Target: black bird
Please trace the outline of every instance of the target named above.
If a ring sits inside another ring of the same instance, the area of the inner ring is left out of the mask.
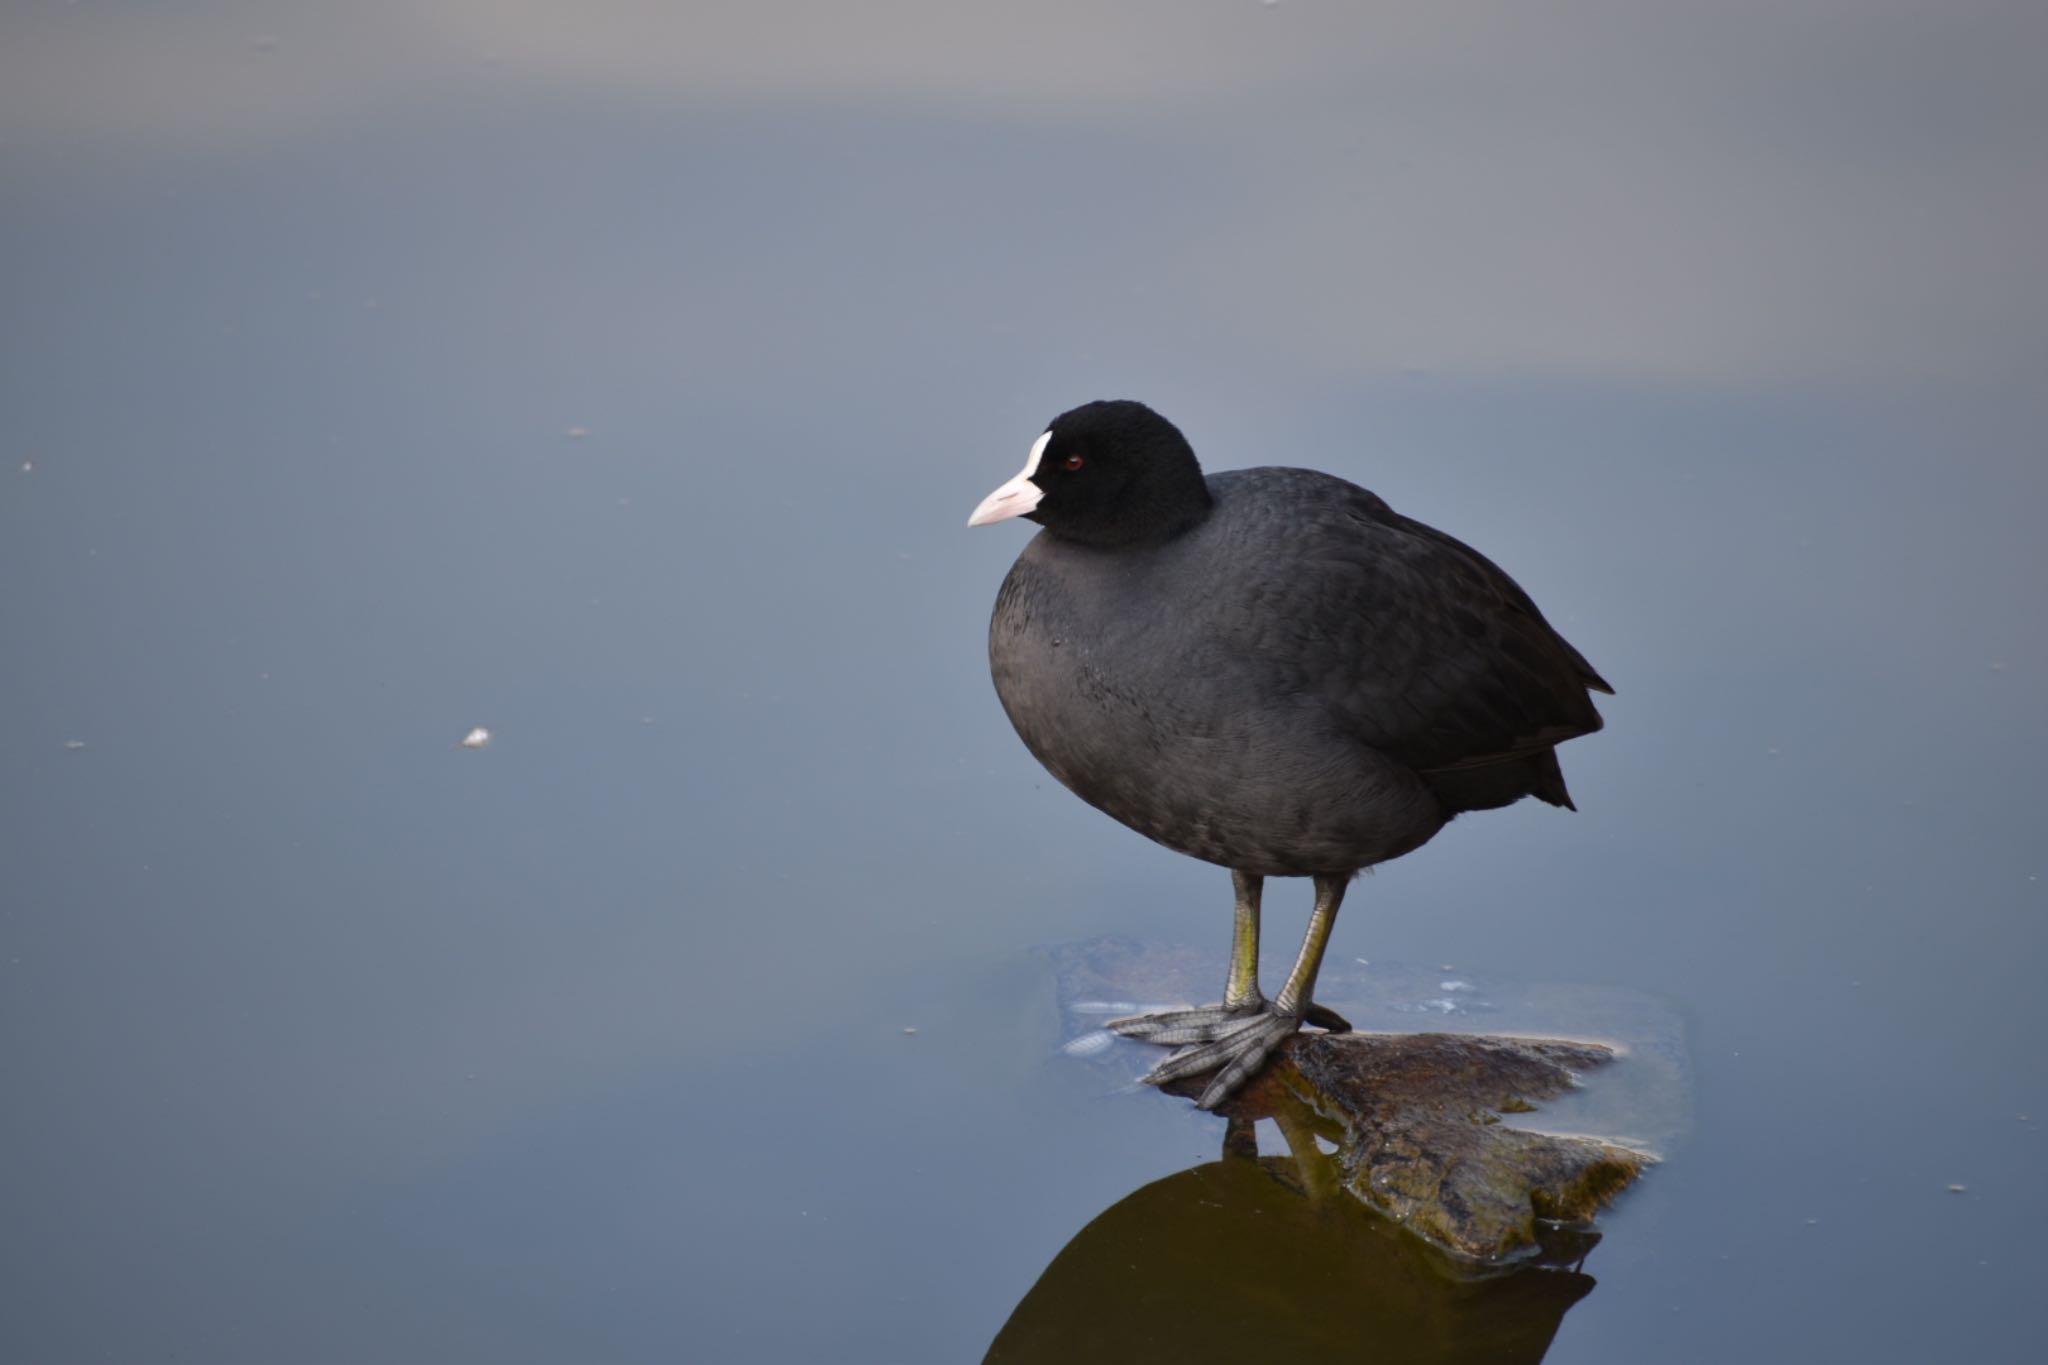
[[[1587,690],[1613,690],[1545,620],[1528,595],[1494,563],[1450,536],[1399,514],[1375,494],[1326,473],[1260,467],[1204,477],[1190,444],[1173,424],[1137,401],[1097,401],[1061,414],[1032,446],[1026,467],[974,509],[970,527],[1021,516],[1041,525],[1000,587],[988,641],[995,690],[1020,737],[1045,768],[1084,800],[1166,847],[1231,869],[1236,899],[1232,962],[1221,1004],[1112,1021],[1118,1033],[1180,1048],[1145,1077],[1156,1084],[1216,1070],[1199,1103],[1209,1109],[1231,1094],[1304,1022],[1339,1031],[1349,1026],[1311,994],[1345,887],[1362,870],[1420,847],[1460,812],[1501,807],[1527,796],[1572,809],[1554,746],[1602,727]],[[1300,954],[1278,997],[1265,1000],[1257,984],[1260,895],[1267,876],[1312,876],[1316,899]]]

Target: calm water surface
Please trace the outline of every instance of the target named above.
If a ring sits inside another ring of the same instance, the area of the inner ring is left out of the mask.
[[[1111,932],[1223,951],[1229,879],[1132,836],[1059,790],[1008,731],[985,675],[985,614],[1023,533],[961,524],[1056,411],[1094,396],[1140,396],[1181,423],[1211,467],[1305,462],[1354,479],[1495,556],[1618,687],[1606,730],[1563,755],[1581,814],[1525,806],[1465,820],[1352,893],[1335,954],[1648,993],[1685,1021],[1693,1126],[1603,1226],[1549,1361],[2005,1361],[2037,1351],[2048,1080],[2039,1062],[2048,879],[2048,550],[2044,552],[2048,39],[2039,8],[1947,3],[1039,6],[195,4],[14,4],[0,19],[0,1189],[5,1361],[957,1361],[977,1359],[1070,1239],[1136,1191],[1218,1158],[1222,1123],[1065,1059],[1044,946]],[[1298,933],[1306,884],[1273,886],[1274,937]],[[1304,1316],[1346,1291],[1301,1275]]]

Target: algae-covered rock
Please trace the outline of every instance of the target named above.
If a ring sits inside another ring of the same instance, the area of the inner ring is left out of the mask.
[[[1542,1101],[1574,1089],[1578,1075],[1613,1061],[1611,1049],[1583,1043],[1440,1033],[1386,1034],[1299,1034],[1240,1097],[1223,1109],[1227,1116],[1275,1117],[1297,1103],[1306,1110],[1316,1135],[1336,1144],[1341,1184],[1352,1196],[1458,1257],[1494,1263],[1540,1254],[1548,1247],[1580,1248],[1598,1210],[1635,1179],[1652,1157],[1617,1144],[1587,1137],[1557,1136],[1509,1127],[1504,1114],[1539,1112]]]
[[[1477,1268],[1531,1259],[1573,1260],[1593,1243],[1593,1215],[1657,1159],[1655,1149],[1682,1133],[1688,1117],[1684,1051],[1675,1017],[1651,997],[1614,989],[1503,982],[1454,969],[1332,962],[1317,995],[1361,1028],[1352,1034],[1303,1033],[1290,1040],[1252,1085],[1218,1111],[1237,1119],[1269,1117],[1335,1147],[1335,1182],[1355,1200]],[[1070,1027],[1065,1052],[1129,1079],[1158,1059],[1160,1050],[1109,1038],[1099,1026],[1110,1015],[1205,999],[1221,976],[1221,965],[1187,949],[1107,937],[1052,950],[1062,1012]],[[1168,1088],[1177,1094],[1199,1094],[1200,1077]]]

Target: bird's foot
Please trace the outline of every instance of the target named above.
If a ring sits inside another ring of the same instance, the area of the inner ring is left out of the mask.
[[[1256,1000],[1240,1005],[1218,1004],[1188,1009],[1166,1010],[1108,1020],[1106,1027],[1124,1037],[1164,1046],[1181,1046],[1210,1043],[1232,1035],[1243,1021],[1271,1012],[1275,1007],[1268,1001]],[[1334,1033],[1351,1031],[1349,1022],[1334,1011],[1313,1002],[1296,1017],[1297,1024],[1305,1023]]]
[[[1123,1036],[1179,1049],[1142,1078],[1143,1083],[1159,1085],[1212,1071],[1217,1072],[1197,1102],[1199,1108],[1212,1109],[1242,1086],[1286,1038],[1306,1023],[1334,1032],[1350,1031],[1349,1023],[1330,1009],[1312,1003],[1297,1013],[1282,1013],[1268,1000],[1236,1006],[1218,1005],[1186,1010],[1166,1011],[1112,1020],[1106,1026]]]

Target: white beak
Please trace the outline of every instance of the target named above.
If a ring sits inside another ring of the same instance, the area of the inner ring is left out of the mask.
[[[1052,438],[1052,432],[1048,430],[1037,438],[1030,450],[1026,465],[1019,474],[986,497],[974,510],[966,524],[970,527],[982,526],[1028,513],[1038,505],[1043,496],[1043,490],[1033,482],[1041,459]]]
[[[975,508],[967,522],[968,527],[982,526],[1018,516],[1033,510],[1043,497],[1043,491],[1032,481],[1027,473],[1020,473],[990,494]]]

